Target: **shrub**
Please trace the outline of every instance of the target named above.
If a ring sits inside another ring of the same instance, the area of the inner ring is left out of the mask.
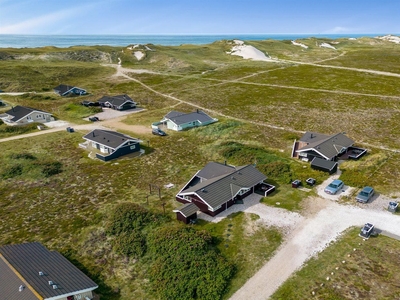
[[[41,162],[36,165],[39,165],[41,168],[41,170],[45,177],[49,177],[60,173],[62,172],[62,163],[57,161],[54,161],[50,162]]]
[[[116,235],[142,229],[142,228],[155,219],[155,216],[139,205],[132,203],[126,202],[118,205],[111,214],[109,223],[107,227],[107,233],[112,235]]]
[[[234,273],[234,267],[212,247],[212,237],[208,232],[202,231],[197,231],[193,228],[189,227],[168,227],[154,232],[148,236],[148,250],[153,257],[154,261],[151,266],[149,272],[150,284],[158,299],[220,299],[224,293],[229,281]]]
[[[290,165],[282,161],[275,161],[270,163],[266,164],[257,165],[257,168],[264,174],[268,177],[281,183],[289,183],[292,179],[292,172],[290,168]]]
[[[146,238],[139,230],[135,230],[130,232],[124,232],[120,234],[115,238],[113,242],[115,251],[120,254],[136,258],[139,258],[143,256],[146,250]]]
[[[32,160],[36,160],[36,157],[33,155],[27,152],[22,152],[24,153],[12,153],[10,156],[11,159],[23,159]]]
[[[17,164],[13,165],[4,167],[4,169],[1,174],[1,177],[5,179],[12,178],[13,178],[22,174],[23,170],[23,166],[19,164]]]

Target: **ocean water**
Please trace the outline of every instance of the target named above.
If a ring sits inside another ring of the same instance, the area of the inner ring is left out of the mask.
[[[269,39],[280,40],[291,40],[310,37],[335,39],[342,38],[375,37],[383,34],[300,34],[239,34],[203,35],[26,35],[0,34],[0,48],[32,48],[48,46],[53,46],[63,48],[79,45],[91,46],[96,45],[123,46],[127,46],[133,44],[149,44],[169,46],[176,46],[184,44],[190,44],[199,45],[212,43],[216,41],[237,39],[246,41],[253,40],[265,40]]]

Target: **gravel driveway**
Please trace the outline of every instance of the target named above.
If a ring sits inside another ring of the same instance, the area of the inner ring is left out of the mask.
[[[309,207],[318,207],[317,211],[309,215],[300,217],[293,220],[293,225],[288,227],[294,229],[289,232],[285,241],[280,247],[272,258],[230,298],[234,300],[245,299],[259,300],[269,298],[276,290],[285,281],[310,258],[326,248],[330,243],[338,238],[343,231],[352,226],[362,227],[367,222],[373,223],[377,228],[398,236],[400,235],[400,217],[393,214],[383,209],[388,202],[389,197],[379,196],[370,203],[361,205],[357,203],[353,204],[339,204],[338,202],[318,197],[309,198],[305,200]],[[274,222],[275,216],[269,215],[270,224],[275,226]],[[255,209],[256,214],[260,209]],[[268,212],[273,214],[273,209]],[[279,219],[278,226],[281,226]]]
[[[121,111],[116,110],[109,108],[103,108],[103,111],[94,115],[90,116],[90,117],[95,116],[99,118],[101,120],[99,121],[105,120],[112,119],[127,115],[134,113],[137,113],[145,110],[142,108],[138,108]],[[87,118],[85,118],[85,120],[89,120],[89,117]]]

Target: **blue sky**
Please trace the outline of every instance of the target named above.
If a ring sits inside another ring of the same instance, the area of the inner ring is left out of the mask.
[[[263,0],[135,0],[0,0],[0,34],[220,34],[297,33],[333,34],[361,33],[400,34],[400,1],[396,0]]]

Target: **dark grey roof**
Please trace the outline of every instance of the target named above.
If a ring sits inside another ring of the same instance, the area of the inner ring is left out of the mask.
[[[54,88],[54,90],[59,92],[62,95],[68,91],[74,88],[74,86],[64,85],[65,84],[60,84],[60,85]]]
[[[0,246],[0,252],[6,260],[19,274],[38,294],[44,298],[54,297],[73,293],[85,290],[92,290],[97,288],[97,284],[93,281],[58,252],[48,250],[39,242],[21,244]],[[56,290],[52,285],[48,285],[50,280],[57,286]],[[6,282],[0,281],[0,285],[7,284]],[[18,286],[15,292],[19,296]],[[40,276],[38,272],[43,272],[44,275]],[[1,299],[7,299],[0,295]]]
[[[127,102],[130,103],[136,104],[128,95],[124,94],[125,95],[109,96],[104,96],[98,100],[99,103],[103,103],[108,102],[113,105],[118,106],[120,106]]]
[[[0,255],[0,291],[1,299],[14,300],[36,300],[38,299],[33,292],[29,289],[24,281],[18,277],[6,263]],[[25,287],[20,291],[18,290],[21,285]]]
[[[196,176],[202,178],[206,179],[210,179],[221,175],[226,174],[232,173],[235,169],[234,167],[227,165],[215,162],[209,162],[203,169],[198,172]]]
[[[86,94],[86,90],[83,89],[78,87],[72,86],[61,84],[54,88],[55,92],[56,91],[61,95],[63,95],[69,91],[75,88],[76,88],[85,92]]]
[[[173,211],[177,212],[179,211],[183,216],[188,217],[194,214],[200,210],[194,203],[189,203],[185,204],[176,210]]]
[[[312,160],[311,165],[314,166],[326,169],[330,171],[333,170],[333,169],[338,163],[334,161],[327,160],[316,157]]]
[[[124,144],[128,141],[133,141],[139,143],[139,140],[131,137],[127,135],[123,134],[113,131],[97,129],[95,129],[89,133],[84,136],[83,138],[87,140],[93,141],[106,146],[110,148],[115,149]]]
[[[22,106],[17,105],[19,106],[12,107],[10,110],[6,111],[6,115],[7,114],[14,117],[10,120],[16,122],[17,121],[31,113],[35,111],[42,112],[42,113],[51,114],[40,110]]]
[[[209,206],[215,208],[223,204],[234,197],[241,188],[250,188],[266,179],[267,177],[256,169],[253,165],[248,165],[235,168],[230,173],[221,175],[207,180],[204,180],[193,186],[189,186],[178,194],[191,194],[195,193],[201,197]]]
[[[172,111],[165,116],[165,119],[169,119],[170,120],[174,123],[178,125],[185,124],[191,122],[199,121],[201,123],[209,122],[215,120],[204,112],[199,110],[194,112],[188,113],[183,113],[175,111]]]
[[[306,151],[313,150],[323,155],[326,159],[330,159],[334,157],[339,154],[342,148],[347,148],[353,145],[355,142],[342,133],[338,133],[330,136],[317,133],[310,132],[306,132],[300,140],[308,144],[297,150],[297,152],[302,152]]]

